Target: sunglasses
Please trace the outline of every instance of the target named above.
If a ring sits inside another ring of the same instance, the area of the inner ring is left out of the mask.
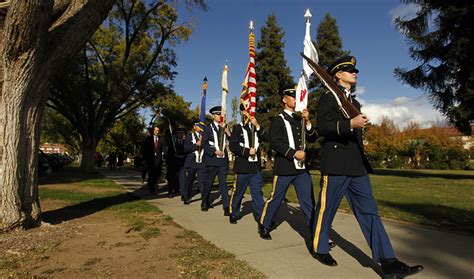
[[[353,73],[357,73],[360,72],[356,69],[354,69],[350,68],[352,69],[342,70],[344,72]]]

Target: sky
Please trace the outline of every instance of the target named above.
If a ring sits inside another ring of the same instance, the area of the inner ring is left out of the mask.
[[[359,71],[356,96],[363,106],[362,110],[372,123],[379,123],[383,116],[390,117],[401,129],[411,121],[415,121],[426,127],[444,121],[442,115],[433,109],[426,94],[402,83],[394,77],[393,72],[396,67],[412,69],[418,64],[409,57],[409,46],[405,38],[393,25],[393,19],[398,16],[409,18],[414,16],[418,6],[402,4],[399,0],[277,0],[207,0],[208,11],[179,9],[180,21],[190,21],[193,25],[193,32],[188,40],[175,48],[178,66],[174,69],[178,72],[174,82],[175,91],[187,101],[192,103],[191,108],[199,106],[204,75],[208,77],[208,85],[206,110],[221,103],[221,79],[223,67],[227,63],[229,69],[228,76],[229,92],[227,103],[229,109],[233,95],[239,97],[246,68],[249,58],[248,48],[249,22],[253,20],[256,45],[260,37],[260,30],[265,24],[267,17],[273,12],[276,16],[277,22],[284,32],[285,58],[296,83],[302,68],[302,60],[299,54],[302,51],[306,20],[304,16],[306,9],[311,9],[311,37],[315,42],[317,26],[327,12],[336,19],[344,50],[349,50],[357,59],[357,67]],[[309,107],[310,112],[315,109]]]

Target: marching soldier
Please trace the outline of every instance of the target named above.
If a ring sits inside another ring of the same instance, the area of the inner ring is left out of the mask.
[[[267,134],[257,121],[255,117],[250,117],[250,122],[246,125],[242,123],[234,126],[230,140],[230,150],[235,154],[234,169],[236,176],[230,199],[230,213],[229,220],[231,224],[236,224],[240,213],[241,202],[248,185],[250,185],[250,189],[253,207],[254,217],[259,220],[263,208],[264,200],[261,188],[265,185],[261,171],[260,152],[259,145],[260,141],[267,141]],[[241,103],[240,108],[241,112],[245,110],[244,106]],[[242,119],[245,117],[242,112]]]
[[[199,125],[199,121],[197,119],[194,124],[193,131],[187,135],[184,145],[184,152],[186,153],[186,157],[184,166],[187,173],[185,186],[182,194],[183,196],[183,201],[185,205],[189,204],[192,197],[192,191],[194,180],[196,173],[198,177],[198,186],[203,200],[206,198],[203,196],[205,185],[206,180],[205,171],[206,171],[203,158],[204,154],[204,150],[202,147],[202,137],[200,133],[201,129]]]
[[[222,121],[220,124],[221,110],[221,106],[215,106],[209,111],[213,118],[213,122],[204,128],[203,137],[203,146],[205,153],[204,157],[205,157],[204,161],[206,165],[206,182],[204,191],[202,192],[203,198],[201,206],[201,211],[206,211],[212,207],[212,202],[210,199],[210,192],[211,192],[215,177],[218,176],[219,189],[221,196],[225,216],[230,216],[229,205],[229,196],[226,181],[229,160],[226,148],[227,137],[230,137],[230,132]]]
[[[270,231],[270,226],[285,196],[290,184],[294,185],[301,208],[309,228],[314,210],[314,198],[312,186],[312,181],[304,162],[306,155],[303,149],[301,120],[304,119],[306,136],[306,140],[312,142],[316,141],[317,135],[309,120],[309,112],[305,109],[300,117],[294,113],[296,103],[295,94],[295,88],[285,90],[280,94],[284,109],[279,115],[272,118],[270,126],[270,143],[271,147],[275,152],[275,159],[273,169],[274,176],[272,190],[270,197],[266,201],[260,219],[258,230],[261,238],[271,240]]]
[[[339,108],[340,101],[339,97],[331,92],[321,95],[318,105],[318,123],[317,130],[324,138],[321,154],[321,190],[316,210],[316,219],[314,223],[313,256],[322,263],[329,266],[337,266],[336,262],[329,253],[328,243],[329,231],[337,209],[344,195],[345,195],[353,211],[365,237],[372,251],[373,260],[381,264],[384,275],[389,278],[400,278],[417,273],[424,269],[421,265],[409,266],[396,259],[392,246],[379,216],[376,203],[372,194],[370,180],[368,174],[373,172],[371,167],[364,153],[364,148],[362,142],[362,129],[368,124],[368,119],[363,113],[351,119],[345,119]],[[355,67],[356,61],[353,56],[346,56],[337,60],[329,67],[327,71],[346,94],[347,98],[360,110],[360,104],[351,94],[351,89],[355,86],[358,71]]]

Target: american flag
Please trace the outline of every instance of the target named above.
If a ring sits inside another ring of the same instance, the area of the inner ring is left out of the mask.
[[[254,38],[253,29],[253,24],[251,21],[250,25],[249,46],[249,50],[250,60],[247,66],[245,78],[243,84],[243,88],[241,94],[241,101],[245,109],[245,116],[244,122],[247,123],[250,116],[255,116],[256,104],[256,83],[255,60]]]

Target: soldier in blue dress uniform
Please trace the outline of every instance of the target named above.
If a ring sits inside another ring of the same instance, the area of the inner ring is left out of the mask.
[[[193,131],[188,134],[184,143],[184,151],[186,155],[184,166],[187,174],[186,179],[184,190],[182,194],[183,196],[183,201],[185,205],[189,204],[191,199],[193,195],[192,190],[194,182],[194,179],[197,173],[199,189],[201,196],[204,191],[206,178],[206,171],[204,161],[204,150],[202,147],[202,140],[201,129],[200,125],[199,120],[196,120],[193,127]]]
[[[258,230],[261,238],[266,239],[271,239],[270,232],[270,228],[275,215],[286,195],[289,185],[292,183],[295,187],[300,206],[309,228],[314,211],[314,197],[311,177],[306,166],[305,160],[306,154],[304,150],[304,142],[302,142],[302,127],[301,120],[304,119],[305,126],[306,140],[313,143],[317,138],[317,134],[309,119],[309,112],[305,109],[300,116],[294,113],[296,103],[295,94],[296,90],[293,88],[284,90],[280,94],[284,109],[280,114],[272,118],[269,131],[271,148],[275,151],[275,158],[273,168],[274,177],[271,195],[266,201],[261,215]]]
[[[396,259],[389,239],[379,216],[376,203],[371,190],[370,180],[368,174],[373,172],[371,167],[364,153],[364,147],[362,141],[362,129],[366,127],[368,119],[363,113],[351,119],[345,119],[339,108],[338,95],[328,92],[320,97],[317,109],[317,132],[325,138],[322,145],[320,169],[321,173],[321,190],[315,214],[313,246],[312,256],[325,265],[336,266],[336,262],[329,253],[328,241],[330,228],[339,205],[345,195],[372,251],[373,260],[380,263],[385,277],[392,278],[400,278],[420,272],[424,267],[420,266],[409,266]],[[360,104],[352,95],[351,90],[355,85],[357,78],[356,59],[352,56],[344,56],[333,63],[327,71],[346,94],[347,98],[360,110]]]
[[[210,199],[210,194],[216,175],[218,178],[218,184],[225,216],[230,216],[229,203],[229,195],[226,180],[229,161],[226,145],[227,139],[230,135],[230,132],[223,122],[220,122],[221,114],[221,106],[215,106],[209,111],[213,118],[212,122],[204,128],[203,136],[204,160],[206,167],[206,182],[204,191],[202,194],[203,198],[201,206],[201,211],[206,211],[212,207],[212,201]]]
[[[230,199],[230,213],[229,220],[231,224],[236,224],[240,213],[241,202],[248,185],[250,185],[250,189],[253,207],[254,217],[259,221],[263,207],[264,201],[261,189],[265,183],[261,172],[260,149],[260,142],[267,141],[267,134],[262,126],[261,127],[255,117],[251,116],[247,124],[241,123],[234,125],[230,139],[230,150],[235,154],[234,167],[234,171],[236,176]],[[241,103],[240,108],[241,112],[245,110],[244,106]],[[242,113],[242,119],[245,117]]]

